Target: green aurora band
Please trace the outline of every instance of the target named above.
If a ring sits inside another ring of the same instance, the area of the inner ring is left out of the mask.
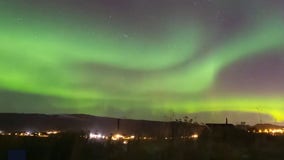
[[[122,30],[106,26],[100,26],[86,18],[74,17],[65,18],[61,17],[54,19],[52,14],[46,15],[35,14],[31,11],[11,11],[1,8],[0,13],[1,24],[0,29],[0,88],[6,90],[61,98],[76,102],[72,106],[79,112],[88,113],[91,107],[97,107],[97,99],[114,99],[130,101],[129,105],[122,106],[118,105],[122,111],[135,110],[135,103],[148,102],[154,114],[158,114],[162,111],[173,111],[177,113],[191,113],[203,111],[222,111],[226,110],[248,112],[257,112],[256,108],[263,105],[261,112],[272,115],[278,121],[284,120],[284,100],[280,97],[271,97],[247,95],[225,96],[200,96],[203,98],[191,98],[191,95],[202,95],[213,87],[218,75],[223,69],[240,60],[263,54],[267,54],[272,50],[281,50],[284,54],[284,22],[277,14],[269,15],[263,19],[255,20],[254,24],[228,38],[223,43],[207,50],[203,48],[206,41],[210,41],[214,35],[214,29],[208,28],[201,21],[194,24],[184,24],[168,23],[165,27],[163,37],[152,39],[141,35],[131,36],[133,34],[119,34]],[[107,68],[106,72],[95,69],[93,73],[89,71],[85,71],[84,64],[98,64],[103,68]],[[167,96],[172,94],[189,95],[188,99]],[[104,115],[104,111],[99,109],[93,114]],[[192,60],[179,67],[174,68],[186,60]],[[70,107],[69,103],[61,103],[62,107]],[[21,19],[14,18],[21,14]],[[82,24],[89,24],[83,29]],[[121,71],[123,75],[113,72]],[[200,57],[199,52],[205,52]],[[115,71],[108,71],[109,67]],[[136,118],[146,118],[142,116]]]

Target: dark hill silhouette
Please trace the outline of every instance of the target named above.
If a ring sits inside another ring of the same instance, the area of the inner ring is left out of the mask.
[[[117,132],[117,119],[115,118],[100,117],[96,116],[81,114],[58,114],[54,115],[44,114],[32,114],[10,113],[0,113],[0,130],[11,131],[25,131],[29,130],[34,131],[44,131],[53,129],[65,131],[82,131],[80,130],[89,131],[94,131],[101,132],[107,134],[113,133]],[[120,119],[119,132],[126,134],[154,135],[169,135],[170,129],[170,123],[166,122],[152,121],[140,120]]]
[[[284,128],[283,126],[271,124],[257,124],[253,126],[255,129],[279,129]]]

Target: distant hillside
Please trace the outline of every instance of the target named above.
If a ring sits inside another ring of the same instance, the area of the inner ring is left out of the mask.
[[[34,131],[43,131],[53,129],[66,131],[67,130],[77,131],[81,130],[90,131],[95,131],[102,132],[108,134],[113,133],[117,131],[117,119],[113,118],[101,117],[94,116],[82,114],[61,114],[57,115],[37,114],[27,114],[5,113],[0,113],[0,130],[11,131],[25,131],[29,130]],[[119,124],[119,128],[120,132],[127,134],[156,135],[166,135],[170,134],[170,122],[147,121],[141,120],[137,120],[121,119]]]
[[[269,124],[255,124],[257,125],[253,126],[254,128],[259,129],[279,129],[284,128],[284,126]]]

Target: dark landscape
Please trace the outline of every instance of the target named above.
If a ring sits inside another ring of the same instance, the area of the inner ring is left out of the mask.
[[[277,134],[265,133],[265,129],[282,129],[284,127],[266,124],[260,124],[253,126],[244,125],[220,124],[200,124],[184,120],[171,122],[164,122],[144,121],[107,118],[85,115],[54,115],[32,114],[0,114],[0,126],[2,134],[0,137],[0,159],[6,160],[12,154],[28,160],[89,160],[129,160],[133,159],[142,160],[148,159],[159,160],[177,160],[190,159],[210,160],[229,159],[236,160],[240,159],[279,160],[284,158],[283,152],[284,138],[282,134]],[[90,132],[113,136],[118,133],[122,135],[133,135],[133,139],[122,138],[117,140],[113,139],[93,138],[90,137]],[[58,133],[49,135],[48,137],[40,137],[36,132],[42,132],[56,129]]]

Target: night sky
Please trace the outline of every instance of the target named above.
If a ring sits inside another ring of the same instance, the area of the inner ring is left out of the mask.
[[[156,120],[170,120],[183,115],[188,114],[201,122],[221,122],[227,117],[233,122],[246,121],[252,123],[258,123],[259,121],[278,122],[284,121],[284,0],[67,0],[12,0],[0,0],[0,112],[37,113],[78,113],[125,118]]]

